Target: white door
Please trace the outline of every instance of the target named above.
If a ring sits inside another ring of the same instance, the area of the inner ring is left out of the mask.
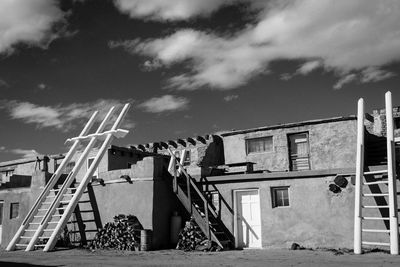
[[[3,211],[4,201],[0,201],[0,244],[1,246],[2,236],[2,225],[3,215]]]
[[[259,192],[258,188],[253,190],[244,190],[236,191],[236,232],[237,246],[239,247],[258,248],[262,247],[261,238],[261,226],[260,205]]]

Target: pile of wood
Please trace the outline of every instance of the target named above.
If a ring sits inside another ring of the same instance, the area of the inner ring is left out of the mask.
[[[121,214],[114,217],[114,222],[106,223],[104,227],[99,230],[91,244],[91,249],[105,249],[128,250],[137,250],[140,245],[140,231],[143,227],[135,216],[131,215],[125,215]]]
[[[185,226],[179,234],[176,249],[187,251],[191,251],[195,250],[200,251],[217,251],[221,250],[219,246],[215,243],[211,241],[209,241],[202,231],[193,218],[185,223]]]

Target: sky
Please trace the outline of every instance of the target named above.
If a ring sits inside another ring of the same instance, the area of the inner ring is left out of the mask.
[[[384,93],[392,90],[395,107],[400,105],[400,0],[350,0],[345,1],[323,0],[167,0],[0,0],[0,162],[42,154],[64,153],[69,149],[64,140],[77,136],[95,109],[103,116],[110,107],[131,103],[131,108],[122,127],[131,131],[124,139],[115,140],[114,144],[123,146],[183,138],[234,129],[244,129],[277,124],[356,114],[357,99],[364,97],[367,112],[384,107]]]

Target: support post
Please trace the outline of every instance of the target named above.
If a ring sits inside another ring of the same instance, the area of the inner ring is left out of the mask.
[[[395,255],[399,255],[399,249],[398,238],[399,232],[397,205],[396,174],[395,157],[394,134],[393,118],[392,95],[390,91],[385,94],[385,103],[387,131],[387,154],[388,180],[389,202],[390,231],[390,248],[391,254]]]
[[[364,167],[364,101],[361,97],[358,102],[357,123],[357,149],[356,162],[355,197],[355,201],[354,226],[354,254],[361,254],[362,252],[361,243],[362,245],[362,236],[361,238],[362,230],[362,216],[361,211],[362,201],[361,197],[362,191],[362,183]]]

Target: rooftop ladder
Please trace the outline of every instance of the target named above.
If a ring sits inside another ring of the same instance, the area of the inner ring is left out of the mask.
[[[357,129],[357,150],[356,169],[355,192],[354,234],[354,254],[362,254],[362,245],[383,246],[390,247],[390,254],[399,255],[399,231],[397,207],[396,176],[394,128],[392,100],[392,96],[391,92],[386,92],[385,97],[386,120],[387,126],[386,142],[387,148],[387,170],[371,171],[364,172],[364,157],[365,149],[364,138],[365,134],[364,121],[364,100],[361,98],[358,102]],[[390,242],[363,241],[362,233],[366,233],[389,234]],[[389,221],[389,229],[369,229],[363,228],[363,221]],[[363,216],[363,209],[389,209],[389,217],[377,216],[378,217]],[[363,198],[371,198],[381,197],[388,198],[388,205],[363,205]],[[387,184],[387,192],[379,193],[363,193],[364,186],[378,186],[381,184]],[[373,181],[364,181],[365,176],[377,175],[382,174],[387,176],[387,180]]]
[[[38,248],[43,248],[43,252],[53,250],[59,236],[65,227],[76,207],[106,151],[114,137],[120,138],[125,136],[129,132],[126,130],[118,129],[129,108],[130,104],[125,104],[119,115],[116,119],[111,129],[107,131],[103,131],[107,124],[111,119],[114,112],[114,106],[110,109],[94,134],[87,134],[94,123],[98,114],[97,110],[92,116],[78,137],[72,138],[66,141],[74,143],[60,165],[49,181],[24,220],[16,234],[6,248],[7,252],[17,248],[21,248],[29,251]],[[90,152],[98,140],[104,140],[94,160],[80,182],[78,188],[70,188],[75,180],[76,175],[85,163]],[[62,172],[73,157],[78,147],[82,141],[89,141],[74,167],[62,184],[61,188],[57,189],[53,189],[59,182]]]

